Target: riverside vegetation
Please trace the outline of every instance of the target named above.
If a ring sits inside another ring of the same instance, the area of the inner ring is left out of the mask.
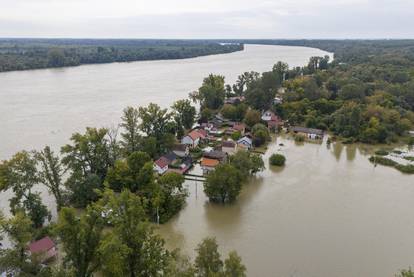
[[[2,218],[0,222],[1,230],[12,243],[12,249],[0,249],[0,270],[24,276],[92,276],[97,272],[107,276],[245,276],[246,269],[237,253],[231,252],[226,260],[221,259],[214,238],[208,238],[200,243],[194,263],[176,252],[165,249],[163,239],[154,234],[151,222],[165,222],[180,211],[185,203],[187,192],[183,185],[184,177],[173,172],[157,177],[153,171],[153,160],[170,150],[174,144],[194,123],[195,110],[189,99],[175,102],[171,110],[161,108],[155,104],[137,108],[127,107],[124,112],[119,129],[87,128],[85,133],[74,133],[70,143],[62,147],[59,156],[46,146],[42,151],[23,151],[0,163],[0,191],[11,190],[10,209],[13,216],[9,219]],[[401,58],[411,54],[397,47],[379,46],[382,50],[372,56],[353,58],[343,55],[331,62],[328,57],[312,57],[306,67],[289,69],[287,64],[278,61],[269,73],[248,72],[241,74],[234,86],[226,85],[223,76],[209,75],[198,90],[190,94],[190,99],[200,104],[199,122],[207,122],[219,114],[231,120],[244,122],[250,131],[254,146],[263,146],[270,138],[270,130],[262,122],[261,115],[264,110],[271,110],[291,125],[296,124],[326,130],[350,142],[381,143],[401,140],[411,143],[408,133],[414,122],[413,59]],[[220,165],[207,178],[204,189],[210,201],[222,203],[236,201],[245,180],[263,169],[264,163],[260,156],[247,152],[237,152],[227,163]],[[27,256],[26,249],[28,242],[46,235],[56,238],[63,249],[63,262],[54,267],[40,266],[36,258]],[[35,189],[38,184],[46,186],[55,198],[59,215],[56,223],[45,224],[50,218],[50,212]],[[233,97],[241,97],[246,100],[226,105],[225,100]],[[282,98],[282,103],[274,103],[275,96]]]
[[[92,64],[118,62],[125,62],[147,60],[178,59],[189,58],[208,55],[228,53],[243,50],[243,45],[239,44],[221,44],[215,41],[199,40],[159,40],[113,39],[0,39],[0,72],[20,70],[74,66],[85,64]]]

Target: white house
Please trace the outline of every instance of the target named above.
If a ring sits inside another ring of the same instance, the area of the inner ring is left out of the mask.
[[[185,144],[190,146],[192,148],[197,147],[201,140],[206,138],[207,134],[205,130],[194,130],[192,131],[182,138],[181,143],[181,144]]]
[[[246,136],[245,136],[241,138],[237,141],[238,146],[240,146],[242,148],[248,149],[252,148],[253,144],[252,143],[252,139]]]
[[[168,168],[170,161],[165,157],[161,157],[156,161],[154,163],[154,170],[160,175],[164,174],[168,169]]]

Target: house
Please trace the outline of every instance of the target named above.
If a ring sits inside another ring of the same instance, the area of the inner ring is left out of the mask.
[[[277,130],[280,125],[282,124],[282,120],[276,115],[272,112],[271,111],[267,111],[262,115],[261,119],[266,122],[269,129],[273,130]]]
[[[414,130],[412,130],[408,132],[410,136],[414,137]]]
[[[178,160],[179,162],[179,158],[174,152],[170,152],[162,156],[164,157],[170,162],[168,163],[169,165],[177,162]]]
[[[235,131],[240,132],[241,135],[244,135],[246,127],[245,124],[239,122],[235,122],[237,123],[234,123],[232,129]]]
[[[154,171],[155,171],[160,175],[164,174],[168,169],[170,162],[166,157],[163,156],[154,162]]]
[[[203,157],[217,160],[221,162],[222,162],[226,161],[227,157],[227,154],[225,152],[217,150],[214,150],[209,152],[203,153]]]
[[[216,166],[220,163],[219,160],[203,157],[201,161],[201,167],[203,171],[203,174],[207,174],[214,170]]]
[[[253,145],[252,140],[252,139],[246,136],[245,136],[241,138],[237,141],[238,148],[239,146],[242,149],[248,150],[252,148]]]
[[[186,173],[192,166],[193,165],[193,161],[191,157],[189,156],[181,160],[179,164],[171,164],[168,168],[167,172],[174,172],[182,175]]]
[[[201,129],[195,129],[197,130],[193,130],[181,139],[181,144],[185,144],[188,145],[192,148],[197,147],[201,140],[205,139],[207,137],[207,133],[205,130]]]
[[[174,154],[181,158],[189,156],[189,146],[185,144],[175,144],[172,150]]]
[[[319,129],[309,128],[297,126],[293,126],[295,127],[290,128],[290,131],[296,134],[300,134],[310,139],[323,139],[324,133],[324,131]]]
[[[235,154],[237,151],[237,144],[233,141],[227,140],[229,141],[223,141],[221,147],[222,152],[227,153],[225,154],[231,155]]]
[[[202,124],[202,128],[204,128],[205,132],[206,130],[208,134],[215,135],[221,135],[223,132],[216,127],[215,124],[210,122],[211,123],[204,123]]]
[[[28,249],[30,253],[30,255],[35,255],[39,260],[42,263],[46,262],[56,257],[57,256],[57,252],[56,245],[50,237],[47,236],[39,240],[33,242],[29,244]]]

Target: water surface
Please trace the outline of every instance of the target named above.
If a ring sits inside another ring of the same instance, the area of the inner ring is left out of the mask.
[[[55,149],[68,142],[70,135],[76,131],[83,131],[86,126],[97,127],[110,127],[118,124],[123,109],[127,106],[141,106],[153,102],[165,107],[170,106],[175,100],[187,98],[189,92],[198,89],[204,77],[211,73],[225,75],[227,83],[233,83],[241,72],[254,70],[260,72],[271,70],[273,64],[280,60],[286,62],[291,66],[303,66],[312,55],[324,56],[326,52],[314,48],[280,46],[246,45],[244,51],[226,54],[179,60],[146,61],[82,66],[57,69],[48,69],[0,73],[0,160],[8,158],[16,152],[25,149],[38,149],[48,145]]]
[[[285,138],[278,138],[277,143],[273,142],[264,156],[267,169],[252,180],[243,190],[240,198],[234,204],[223,206],[209,203],[202,190],[202,183],[187,182],[190,193],[187,206],[177,217],[161,227],[159,231],[167,240],[169,248],[181,247],[187,255],[193,256],[197,244],[206,236],[215,236],[224,254],[235,248],[242,257],[250,276],[316,276],[320,277],[375,276],[393,276],[398,270],[414,264],[414,176],[404,175],[395,169],[381,166],[374,167],[368,160],[368,154],[372,149],[363,146],[334,144],[330,146],[308,143],[297,146],[294,141]],[[283,169],[268,166],[268,157],[275,152],[283,153],[287,158],[287,164]],[[286,145],[282,147],[278,143]]]

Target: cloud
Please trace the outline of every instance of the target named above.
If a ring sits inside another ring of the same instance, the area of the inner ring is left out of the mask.
[[[2,10],[0,17],[0,37],[89,37],[164,38],[402,38],[414,38],[414,1],[408,0],[298,0],[294,1],[282,0],[275,1],[265,0],[155,0],[149,1],[131,0],[13,0],[1,4]]]

